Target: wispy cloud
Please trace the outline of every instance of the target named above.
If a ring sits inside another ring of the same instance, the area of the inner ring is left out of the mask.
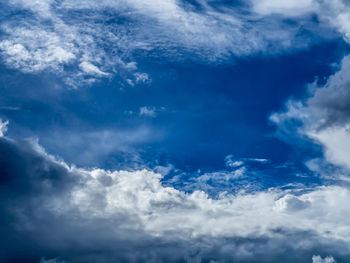
[[[37,1],[29,3],[21,0],[8,0],[2,4],[4,8],[19,13],[15,16],[8,16],[0,22],[3,34],[0,44],[0,53],[5,63],[10,67],[29,73],[48,71],[60,75],[71,87],[91,83],[99,79],[119,74],[130,85],[140,82],[149,81],[149,75],[129,65],[135,65],[136,51],[141,51],[148,56],[159,56],[174,60],[189,58],[202,61],[221,61],[232,56],[245,56],[260,52],[277,53],[282,50],[308,46],[307,39],[298,40],[299,25],[282,24],[278,18],[261,16],[260,9],[271,4],[262,2],[251,10],[249,6],[244,5],[233,8],[223,4],[214,5],[206,1],[199,1],[194,4],[172,0],[160,1],[155,0],[149,1],[128,0],[118,1],[105,0],[96,2],[91,0],[79,1]],[[293,7],[287,5],[287,10]],[[303,19],[297,22],[304,23]],[[302,5],[297,6],[302,9]]]

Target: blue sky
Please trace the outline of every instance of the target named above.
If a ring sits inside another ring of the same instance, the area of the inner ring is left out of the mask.
[[[226,1],[222,0],[118,0],[58,0],[7,0],[0,3],[0,108],[1,198],[3,222],[1,243],[7,252],[0,252],[2,262],[68,263],[96,262],[349,262],[349,225],[346,219],[350,212],[345,203],[350,199],[349,178],[350,160],[349,105],[349,61],[350,7],[347,1],[287,0],[282,2],[271,0]]]

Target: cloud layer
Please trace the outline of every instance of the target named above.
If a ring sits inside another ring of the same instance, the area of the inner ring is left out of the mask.
[[[87,170],[68,166],[49,155],[34,141],[17,141],[4,137],[0,139],[1,171],[1,236],[8,237],[1,240],[3,249],[0,256],[2,262],[10,262],[15,259],[24,262],[38,262],[41,258],[63,260],[67,262],[196,262],[236,262],[311,262],[312,255],[329,253],[340,259],[348,255],[350,243],[350,226],[347,219],[350,213],[350,209],[342,205],[350,199],[350,189],[344,186],[325,186],[310,190],[302,188],[291,191],[276,188],[265,191],[247,193],[241,192],[235,195],[230,195],[223,193],[214,199],[200,191],[188,193],[161,184],[162,175],[147,170],[125,171],[106,171],[101,169]],[[316,255],[312,261],[322,262]]]
[[[173,0],[160,1],[156,0],[148,1],[131,0],[117,1],[109,0],[97,1],[86,0],[78,2],[69,0],[61,1],[50,0],[29,2],[20,0],[8,0],[2,3],[3,17],[1,24],[0,54],[7,66],[27,73],[50,72],[62,77],[66,83],[74,87],[117,75],[131,85],[139,82],[138,77],[145,73],[137,70],[136,61],[139,53],[151,57],[161,57],[173,60],[180,60],[188,58],[201,61],[221,61],[233,56],[244,56],[260,53],[275,54],[283,50],[307,47],[311,39],[303,35],[302,31],[323,31],[316,28],[316,24],[300,16],[294,23],[285,23],[282,19],[269,15],[274,12],[292,15],[296,12],[307,16],[314,11],[309,0],[296,6],[291,0],[282,5],[275,1],[253,1],[251,5],[242,3],[232,7],[220,1],[185,1],[181,2]],[[347,29],[339,26],[337,21],[331,21],[345,35]],[[342,7],[335,6],[334,11],[339,13]]]

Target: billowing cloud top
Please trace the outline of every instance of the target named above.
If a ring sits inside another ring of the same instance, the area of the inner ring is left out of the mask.
[[[303,189],[285,190],[275,188],[265,192],[241,193],[234,195],[223,194],[215,199],[200,191],[186,193],[161,184],[161,175],[148,170],[128,171],[108,171],[100,169],[87,170],[69,166],[47,154],[43,150],[35,141],[16,141],[6,138],[1,138],[1,165],[2,169],[1,180],[2,196],[8,198],[2,199],[1,212],[3,216],[1,234],[11,238],[2,240],[2,247],[6,248],[1,254],[2,260],[23,260],[45,257],[59,258],[68,262],[100,262],[113,261],[140,262],[179,261],[196,262],[212,260],[214,262],[279,262],[311,261],[310,252],[321,250],[335,254],[339,257],[348,256],[350,227],[346,219],[350,212],[343,204],[350,200],[350,191],[347,187],[331,186],[307,190]],[[334,262],[329,258],[323,259],[319,256],[313,256],[313,262]],[[21,239],[16,238],[20,233]]]

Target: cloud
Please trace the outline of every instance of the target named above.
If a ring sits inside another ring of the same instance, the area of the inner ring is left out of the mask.
[[[7,131],[9,122],[7,121],[3,121],[1,118],[0,120],[0,137],[3,137]]]
[[[312,0],[303,0],[299,1],[291,0],[282,1],[274,0],[253,0],[252,2],[254,11],[263,15],[267,15],[275,13],[282,14],[284,14],[288,16],[292,16],[301,15],[306,13],[311,12],[317,7],[317,2]]]
[[[231,167],[237,167],[241,166],[246,163],[261,163],[259,164],[269,163],[270,160],[262,158],[234,158],[234,156],[233,155],[229,155],[225,157],[225,160],[226,166]]]
[[[157,142],[165,136],[161,131],[145,126],[140,126],[141,127],[118,128],[109,128],[93,130],[85,128],[85,131],[75,130],[68,131],[60,129],[56,129],[49,137],[42,139],[42,143],[48,147],[58,155],[64,156],[74,163],[86,167],[93,167],[103,165],[105,160],[110,158],[116,162],[114,165],[119,165],[117,167],[141,165],[141,160],[139,159],[140,145],[147,143]]]
[[[150,107],[142,106],[144,107],[140,107],[139,115],[142,116],[155,117],[156,115],[156,111],[155,107]]]
[[[116,1],[108,0],[98,1],[86,0],[77,2],[69,0],[59,1],[50,0],[40,1],[7,0],[2,3],[2,10],[12,10],[15,15],[8,12],[1,21],[0,54],[6,66],[28,73],[50,72],[60,77],[68,84],[76,87],[94,82],[105,77],[118,76],[131,85],[150,81],[148,74],[137,69],[136,64],[137,52],[149,57],[160,57],[172,60],[190,59],[204,63],[222,61],[233,56],[246,56],[262,52],[273,54],[284,50],[308,47],[309,38],[302,37],[299,31],[301,24],[306,30],[312,22],[297,20],[295,25],[284,23],[278,18],[269,17],[265,10],[281,10],[302,9],[308,6],[307,2],[296,5],[290,1],[278,6],[277,1],[256,1],[251,11],[247,5],[238,5],[234,9],[223,2],[213,3],[209,1],[180,2],[173,0],[160,1],[156,0],[149,1],[131,0]]]
[[[323,0],[303,0],[297,1],[289,0],[285,1],[271,0],[251,0],[252,7],[253,11],[261,15],[266,16],[276,14],[281,15],[286,17],[305,16],[312,14],[315,14],[323,25],[332,27],[339,31],[343,35],[345,40],[349,42],[350,40],[350,6],[348,1],[344,0],[327,1]]]
[[[15,141],[4,136],[0,141],[0,181],[1,245],[3,249],[0,255],[1,262],[19,261],[24,262],[30,260],[37,263],[41,258],[59,258],[69,263],[122,261],[131,262],[177,262],[183,260],[189,262],[204,261],[233,262],[306,262],[310,260],[310,253],[332,254],[338,258],[349,257],[350,235],[350,226],[347,219],[350,214],[350,210],[343,204],[350,200],[350,190],[345,186],[328,186],[318,187],[311,190],[300,189],[291,191],[278,188],[254,192],[242,192],[232,195],[223,193],[216,198],[212,198],[202,191],[185,192],[162,184],[162,176],[149,170],[120,171],[109,171],[101,169],[88,170],[68,165],[48,154],[34,141]]]
[[[348,3],[344,1],[322,1],[310,0],[294,1],[254,0],[232,7],[220,1],[215,2],[207,1],[180,2],[173,0],[157,1],[124,0],[120,1],[107,0],[99,1],[86,0],[77,2],[69,0],[59,1],[50,0],[40,1],[7,0],[2,3],[2,10],[12,10],[15,15],[6,12],[5,19],[1,20],[0,55],[7,66],[28,73],[50,72],[59,76],[68,84],[74,87],[90,84],[97,80],[117,75],[132,86],[138,83],[151,82],[148,74],[137,69],[136,64],[137,54],[141,52],[144,56],[165,58],[175,60],[192,59],[203,63],[223,61],[234,56],[247,56],[260,53],[275,54],[309,46],[311,38],[300,34],[300,28],[312,34],[327,36],[322,33],[326,28],[335,28],[347,39],[350,32],[350,11]],[[283,18],[271,15],[278,14],[295,19],[294,24],[284,22]],[[315,23],[309,18],[312,13],[319,17],[320,23]]]
[[[281,131],[289,135],[291,133],[296,132],[301,135],[306,137],[323,146],[325,158],[329,163],[349,169],[350,169],[350,163],[348,157],[350,154],[350,134],[349,130],[350,112],[350,108],[348,102],[350,98],[350,91],[349,93],[350,81],[349,73],[350,67],[350,56],[345,56],[340,65],[340,69],[332,76],[328,80],[324,86],[319,87],[315,84],[309,86],[310,93],[309,97],[304,101],[289,101],[287,104],[287,111],[272,115],[271,120],[276,123]],[[293,131],[293,127],[298,127]]]
[[[39,28],[33,28],[29,29],[25,28],[2,27],[4,31],[11,34],[10,40],[4,40],[0,42],[0,49],[6,62],[16,68],[18,68],[25,72],[32,72],[41,71],[49,67],[55,70],[63,71],[63,65],[69,63],[77,57],[70,50],[74,47],[65,42],[56,34],[52,32],[48,32]]]
[[[324,259],[320,256],[315,256],[315,254],[312,258],[312,262],[315,263],[334,263],[336,262],[333,257],[329,256],[331,257],[325,257]]]
[[[103,72],[97,67],[89,62],[85,61],[83,61],[83,62],[79,64],[79,66],[82,70],[84,72],[87,74],[91,75],[104,76],[108,76],[108,74],[104,72]]]
[[[126,29],[121,26],[119,30],[113,30],[112,26],[106,26],[103,21],[99,23],[92,22],[93,16],[83,13],[76,15],[70,14],[70,10],[62,9],[57,1],[38,1],[29,3],[21,0],[10,0],[2,3],[2,9],[7,10],[12,10],[19,15],[7,16],[6,20],[0,20],[2,34],[0,38],[0,54],[4,62],[8,67],[17,69],[25,73],[31,73],[35,74],[44,72],[56,74],[67,84],[73,87],[78,87],[109,76],[119,70],[121,75],[125,74],[131,77],[136,73],[143,74],[135,69],[135,62],[128,60],[124,61],[118,53],[126,41],[128,46],[127,50],[132,50],[137,43],[124,40],[127,36],[122,31]],[[106,45],[112,46],[106,50]]]

